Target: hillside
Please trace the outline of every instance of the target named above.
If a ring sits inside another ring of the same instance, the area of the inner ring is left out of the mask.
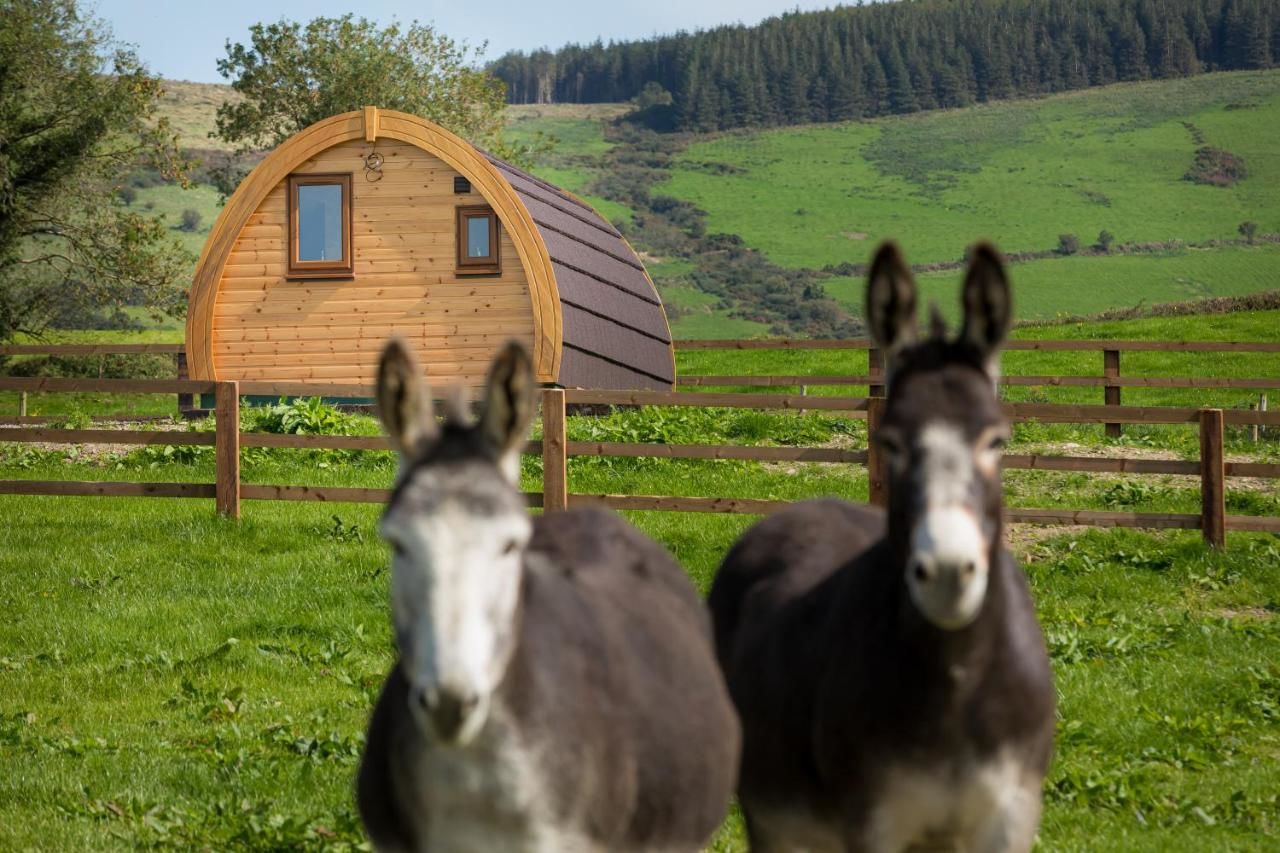
[[[643,101],[643,120],[653,129],[693,131],[800,124],[902,114],[1074,90],[1125,81],[1178,78],[1208,71],[1266,69],[1280,62],[1280,0],[989,0],[913,0],[902,2],[841,5],[828,10],[785,13],[754,26],[732,25],[610,44],[569,45],[555,52],[508,53],[491,65],[492,72],[505,82],[511,103]]]
[[[862,285],[858,270],[880,238],[899,238],[915,264],[956,264],[969,241],[987,235],[1008,251],[1044,255],[1014,268],[1020,319],[1041,319],[1222,295],[1240,295],[1280,286],[1280,245],[1264,241],[1248,247],[1236,232],[1241,222],[1254,220],[1262,234],[1280,232],[1280,151],[1272,141],[1280,120],[1280,71],[1215,74],[1181,80],[1126,84],[1042,98],[868,121],[749,132],[634,138],[613,125],[630,108],[616,104],[525,105],[509,107],[511,134],[522,139],[539,132],[557,136],[560,145],[534,169],[541,176],[582,196],[625,229],[643,255],[671,311],[673,331],[680,337],[733,337],[795,331],[736,291],[740,271],[687,233],[735,234],[780,276],[805,284],[778,299],[803,302],[814,288],[854,317],[860,312]],[[170,83],[170,108],[192,140],[211,129],[213,110],[230,88]],[[1204,146],[1232,153],[1243,160],[1246,175],[1230,187],[1199,184],[1183,179]],[[174,220],[184,206],[201,211],[206,229],[218,213],[215,194],[158,187],[141,195]],[[953,314],[958,273],[950,269],[921,274],[921,289]],[[1052,254],[1064,232],[1078,237],[1086,252],[1070,258]],[[1087,253],[1103,229],[1114,235],[1118,247],[1109,255]],[[640,149],[654,139],[670,150],[652,154]],[[619,175],[629,175],[643,193],[620,186]],[[182,235],[195,249],[204,235]]]
[[[239,97],[229,85],[198,83],[186,81],[164,80],[164,92],[160,104],[161,114],[167,117],[179,134],[179,141],[182,146],[194,149],[230,150],[231,146],[211,136],[216,126],[215,118],[218,107]]]

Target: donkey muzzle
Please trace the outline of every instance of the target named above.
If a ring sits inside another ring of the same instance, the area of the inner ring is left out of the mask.
[[[906,582],[913,602],[927,620],[943,630],[956,630],[971,624],[980,612],[985,596],[988,574],[988,544],[973,513],[957,506],[927,510],[913,532],[907,567]]]
[[[481,705],[478,695],[471,693],[443,688],[421,688],[415,692],[415,702],[437,739],[442,743],[455,744],[468,740],[478,726],[476,717]]]

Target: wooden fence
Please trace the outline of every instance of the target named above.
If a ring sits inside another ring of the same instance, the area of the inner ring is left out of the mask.
[[[0,391],[38,391],[214,394],[214,432],[82,429],[57,429],[24,425],[0,430],[0,441],[20,442],[202,445],[215,447],[215,483],[163,483],[0,480],[0,494],[214,498],[219,514],[239,518],[241,500],[384,502],[390,493],[387,489],[292,485],[247,485],[240,480],[240,447],[383,450],[391,447],[384,437],[240,433],[239,406],[241,396],[294,394],[371,397],[374,389],[362,386],[323,386],[273,382],[214,382],[195,380],[97,380],[0,377]],[[872,503],[886,503],[884,467],[874,440],[863,450],[804,447],[763,447],[567,441],[566,407],[577,404],[721,407],[774,410],[820,410],[867,418],[869,437],[873,436],[886,401],[877,397],[842,398],[742,393],[627,392],[549,389],[542,392],[543,441],[529,443],[526,452],[543,456],[543,490],[528,495],[530,505],[552,511],[585,504],[599,504],[623,510],[765,514],[786,505],[783,501],[729,497],[690,497],[576,493],[570,490],[567,459],[574,456],[596,456],[812,462],[867,465]],[[1011,523],[1124,527],[1200,529],[1208,542],[1222,547],[1227,530],[1280,533],[1280,518],[1226,515],[1226,480],[1235,477],[1280,478],[1280,464],[1226,462],[1222,451],[1225,425],[1280,425],[1280,412],[1155,407],[1091,406],[1014,403],[1004,406],[1010,419],[1065,423],[1148,423],[1196,425],[1200,433],[1199,461],[1075,457],[1007,454],[1004,468],[1132,474],[1169,474],[1195,476],[1200,479],[1201,512],[1196,514],[1118,512],[1064,509],[1009,508],[1006,516]]]
[[[1004,345],[1004,350],[1054,352],[1100,352],[1102,356],[1102,376],[1001,375],[1000,384],[1012,386],[1074,387],[1102,387],[1104,405],[1120,406],[1123,387],[1164,388],[1210,388],[1271,390],[1280,389],[1280,377],[1243,378],[1198,377],[1188,376],[1166,377],[1122,376],[1121,353],[1129,352],[1232,353],[1280,353],[1280,342],[1153,341],[1095,340],[1009,340]],[[802,393],[810,386],[868,386],[870,396],[884,396],[884,353],[868,339],[822,340],[800,339],[749,339],[745,340],[690,340],[677,343],[681,350],[862,350],[868,351],[869,373],[861,375],[774,375],[766,376],[681,374],[678,379],[679,385],[689,387],[801,387]],[[1122,421],[1105,422],[1106,434],[1112,438],[1121,435]]]

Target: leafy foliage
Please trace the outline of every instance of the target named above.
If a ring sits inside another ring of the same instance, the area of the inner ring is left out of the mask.
[[[280,434],[346,434],[348,430],[348,419],[342,413],[319,397],[306,398],[296,398],[288,402],[283,398],[275,405],[250,410],[251,428],[259,431]]]
[[[141,161],[170,177],[181,176],[186,166],[167,121],[155,115],[161,83],[149,74],[132,52],[113,43],[106,25],[83,14],[73,0],[5,0],[0,3],[0,341],[17,332],[39,332],[65,311],[78,308],[122,316],[124,305],[144,305],[157,314],[181,316],[186,298],[177,283],[191,260],[156,219],[127,210],[127,199],[117,195],[127,174]]]
[[[384,28],[371,21],[348,14],[337,18],[318,17],[305,24],[287,21],[251,26],[249,44],[227,43],[227,56],[218,61],[218,70],[244,98],[218,106],[216,136],[243,152],[273,147],[316,121],[368,105],[411,113],[433,121],[500,156],[521,160],[541,142],[519,147],[507,143],[502,136],[505,103],[502,83],[475,66],[484,46],[474,49],[416,21],[404,26],[396,22]]]

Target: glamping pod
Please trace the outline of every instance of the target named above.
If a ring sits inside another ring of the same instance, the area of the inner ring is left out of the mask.
[[[508,338],[520,339],[532,352],[539,381],[566,387],[670,390],[675,378],[670,332],[659,296],[641,261],[617,230],[583,201],[476,148],[441,127],[413,115],[368,107],[317,122],[276,147],[244,180],[219,215],[202,252],[189,297],[186,351],[191,378],[373,385],[378,355],[387,336],[397,333],[413,347],[431,381],[480,385],[495,350]]]

